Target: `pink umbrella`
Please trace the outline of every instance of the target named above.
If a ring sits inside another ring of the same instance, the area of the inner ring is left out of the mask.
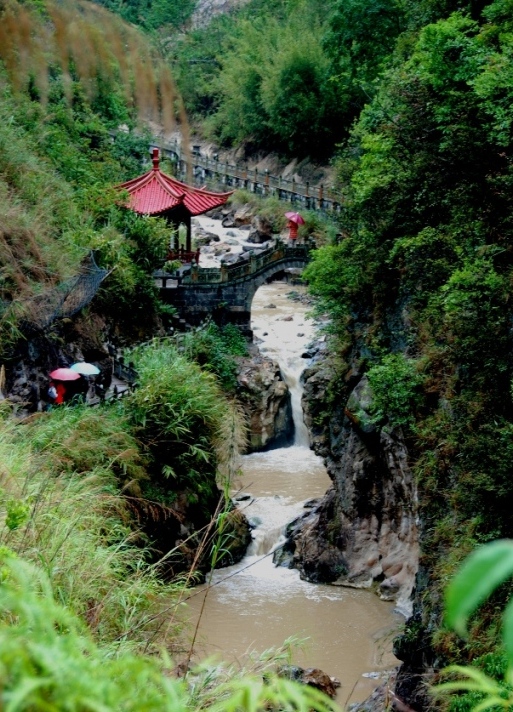
[[[297,225],[301,225],[305,224],[305,220],[303,218],[299,213],[295,212],[289,212],[285,213],[285,215],[289,220],[297,224]]]
[[[60,381],[69,381],[76,380],[80,378],[80,374],[73,370],[69,368],[58,368],[49,374],[52,379]]]

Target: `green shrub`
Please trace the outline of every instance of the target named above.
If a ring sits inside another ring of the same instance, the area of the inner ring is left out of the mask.
[[[233,392],[237,384],[237,363],[234,357],[247,355],[247,344],[239,329],[236,326],[229,324],[219,328],[215,323],[211,322],[206,325],[184,335],[180,340],[187,356],[197,362],[204,370],[209,371],[216,375],[223,389],[228,392]]]
[[[373,399],[371,408],[373,420],[378,423],[388,420],[392,425],[407,426],[411,427],[415,419],[415,410],[420,405],[422,398],[420,388],[424,379],[418,368],[418,363],[405,357],[401,354],[389,354],[382,359],[381,363],[369,369],[367,375],[373,394]]]
[[[202,370],[199,365],[179,353],[174,345],[169,342],[154,341],[133,351],[132,355],[139,374],[138,388],[125,400],[128,414],[134,424],[139,437],[147,446],[157,468],[154,477],[164,485],[170,477],[173,481],[173,488],[187,488],[198,498],[206,504],[214,493],[217,471],[229,457],[228,452],[232,445],[231,431],[233,421],[231,408],[214,376]]]

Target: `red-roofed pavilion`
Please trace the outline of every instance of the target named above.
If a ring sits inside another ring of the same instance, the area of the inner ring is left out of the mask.
[[[191,253],[191,217],[199,215],[224,204],[233,192],[219,193],[190,186],[162,172],[159,167],[159,149],[154,147],[152,156],[153,168],[141,176],[116,186],[116,189],[126,191],[130,194],[127,206],[139,214],[164,217],[177,227],[182,223],[187,227],[186,252]]]

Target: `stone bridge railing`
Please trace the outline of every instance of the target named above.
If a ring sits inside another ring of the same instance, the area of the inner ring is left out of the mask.
[[[217,268],[202,268],[194,263],[177,271],[174,275],[160,271],[154,273],[155,285],[162,289],[174,288],[183,286],[222,284],[250,278],[275,263],[284,260],[300,261],[305,264],[309,261],[310,245],[302,245],[290,247],[278,240],[276,245],[257,254],[249,253],[249,257],[230,264],[224,264]]]
[[[202,268],[194,264],[183,267],[174,274],[159,272],[154,273],[155,284],[160,288],[160,295],[162,300],[174,306],[184,323],[191,325],[198,325],[207,318],[211,318],[220,325],[230,323],[238,325],[244,333],[250,334],[251,306],[254,295],[259,287],[270,279],[290,269],[306,266],[310,256],[310,245],[290,247],[278,240],[276,245],[258,254],[252,254],[236,263],[215,268]]]

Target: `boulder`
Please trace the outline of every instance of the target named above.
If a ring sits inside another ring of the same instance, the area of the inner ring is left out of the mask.
[[[258,354],[242,360],[239,368],[238,383],[238,398],[242,405],[247,417],[249,436],[248,453],[287,444],[292,444],[294,432],[290,394],[286,385],[281,376],[279,365],[271,359],[265,358]]]
[[[321,691],[332,699],[336,698],[337,690],[341,685],[340,681],[336,678],[330,676],[319,668],[309,668],[305,669],[298,666],[290,665],[283,665],[278,668],[277,672],[278,676],[295,681],[308,686],[313,687]]]
[[[195,239],[194,240],[196,247],[203,247],[209,245],[212,240],[212,239],[209,235],[205,234],[201,235],[196,235]]]
[[[269,239],[269,236],[261,233],[254,229],[252,229],[249,234],[246,241],[253,244],[261,244],[265,242]]]
[[[220,262],[223,264],[233,264],[237,262],[239,257],[237,254],[225,254],[220,257]]]
[[[237,227],[245,226],[250,225],[254,217],[254,208],[250,204],[246,204],[241,207],[237,209],[233,217],[233,221]]]

